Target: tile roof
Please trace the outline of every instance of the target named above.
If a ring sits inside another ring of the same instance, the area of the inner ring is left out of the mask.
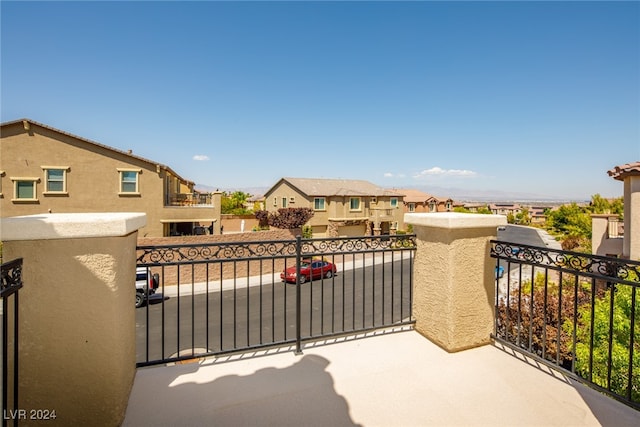
[[[609,176],[610,176],[617,180],[624,180],[628,176],[640,176],[640,161],[630,163],[618,166],[608,171]]]
[[[434,199],[438,201],[441,200],[436,197],[427,193],[414,189],[394,189],[394,191],[404,195],[403,201],[409,203],[422,203],[428,201],[426,200]]]
[[[298,189],[303,193],[309,196],[394,196],[401,197],[403,193],[384,189],[364,180],[332,179],[300,178],[291,178],[287,177],[282,179]]]

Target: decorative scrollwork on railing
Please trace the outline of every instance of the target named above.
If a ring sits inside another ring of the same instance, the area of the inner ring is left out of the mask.
[[[21,258],[2,264],[1,268],[0,297],[3,298],[15,292],[23,286],[22,275],[22,269],[23,259]]]
[[[261,241],[176,245],[142,246],[137,247],[137,264],[167,264],[189,262],[200,262],[235,259],[248,259],[270,257],[290,257],[296,255],[297,240],[286,240],[282,241]],[[383,250],[401,250],[412,249],[416,247],[415,235],[398,235],[394,236],[382,236],[355,238],[301,239],[301,255],[355,252],[369,252]]]
[[[640,283],[640,262],[617,258],[593,255],[575,252],[550,249],[493,240],[491,250],[491,257],[504,259],[510,262],[530,264],[575,273],[581,273],[605,279],[609,278],[635,285]]]
[[[340,253],[363,252],[382,251],[402,249],[411,249],[416,247],[415,235],[398,235],[386,236],[371,236],[352,238],[317,239],[303,240],[302,245],[302,254],[313,253]]]
[[[153,263],[157,264],[199,261],[254,258],[273,256],[289,256],[295,254],[295,241],[271,241],[266,242],[216,243],[212,244],[182,245],[139,246],[137,260],[138,264],[147,263]]]

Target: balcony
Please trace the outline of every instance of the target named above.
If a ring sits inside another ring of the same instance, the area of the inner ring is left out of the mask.
[[[196,206],[203,206],[208,207],[213,206],[213,195],[210,193],[176,193],[178,194],[173,194],[168,197],[167,206],[187,206],[191,207]]]
[[[190,363],[141,368],[137,372],[123,426],[202,425],[230,426],[251,425],[292,426],[339,426],[514,425],[560,426],[595,425],[636,426],[640,420],[639,412],[518,354],[490,345],[455,353],[448,353],[413,330],[406,329],[398,331],[389,330],[311,343],[303,347],[303,355],[295,355],[293,346],[200,360]]]
[[[266,425],[573,425],[639,425],[640,415],[638,411],[579,383],[573,377],[490,338],[496,333],[494,311],[498,305],[495,272],[496,262],[521,263],[518,271],[506,267],[507,295],[512,277],[521,281],[528,268],[560,269],[581,259],[576,256],[539,261],[533,248],[509,248],[489,254],[490,240],[496,236],[496,217],[484,215],[440,214],[408,214],[409,221],[417,230],[418,245],[378,243],[393,253],[415,249],[415,259],[410,259],[412,325],[393,326],[330,337],[316,337],[312,331],[300,349],[288,342],[257,349],[179,358],[165,364],[135,369],[136,336],[131,324],[138,324],[132,298],[134,292],[136,232],[146,222],[143,214],[113,214],[105,218],[84,213],[3,219],[3,254],[7,259],[24,258],[25,287],[20,291],[20,399],[13,408],[46,408],[55,409],[62,425]],[[193,306],[199,257],[204,256],[180,245],[174,250],[160,250],[173,261],[162,263],[154,257],[147,262],[164,270],[175,264],[178,295],[182,272],[191,277],[191,294],[175,307],[192,328],[183,330],[182,340],[195,344],[192,325],[201,325],[205,317],[187,312]],[[236,280],[239,271],[255,262],[246,256],[252,245],[244,244],[232,256],[233,281],[227,294],[250,295],[249,280]],[[250,321],[256,317],[233,302],[224,312],[236,341],[237,319]],[[523,337],[519,320],[506,327],[507,336]],[[391,270],[385,263],[381,274],[362,274],[363,283],[371,283]],[[214,275],[207,265],[203,274],[224,284],[224,269]],[[269,245],[269,263],[282,252],[288,257],[297,256]],[[518,320],[527,314],[518,296],[513,312]],[[226,300],[204,300],[222,320],[224,314],[215,310]],[[217,264],[229,253],[223,249],[215,259],[209,250],[205,254]],[[580,274],[594,275],[591,263]],[[286,328],[295,323],[294,316],[285,319]],[[336,252],[335,246],[323,246],[327,252]],[[366,252],[378,254],[377,249],[369,246]],[[250,299],[262,306],[263,297]],[[244,340],[244,330],[239,330],[238,341]],[[623,260],[607,259],[607,265]],[[368,296],[381,295],[368,289]],[[319,299],[330,294],[314,293]],[[139,314],[149,319],[149,311]]]

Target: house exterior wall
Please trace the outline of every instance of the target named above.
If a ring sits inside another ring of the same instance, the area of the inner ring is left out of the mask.
[[[373,231],[375,222],[384,222],[397,224],[397,229],[404,229],[404,213],[402,207],[402,198],[397,196],[355,196],[326,196],[306,195],[295,188],[286,181],[282,181],[271,190],[265,197],[266,211],[275,212],[283,207],[296,208],[307,208],[314,209],[314,199],[322,196],[325,200],[325,210],[314,210],[314,215],[308,223],[312,228],[315,237],[325,237],[336,234],[343,236],[357,236],[367,234],[367,230]],[[352,197],[360,197],[360,210],[350,210],[350,201]],[[392,199],[397,199],[396,207],[391,207]],[[287,199],[286,206],[282,204],[283,199]]]
[[[640,260],[640,175],[627,176],[624,181],[624,236],[624,240],[623,255],[632,260]]]
[[[208,207],[197,206],[171,207],[166,205],[177,192],[191,190],[185,182],[180,180],[165,168],[132,156],[32,123],[16,122],[2,126],[0,153],[0,215],[4,217],[49,213],[126,212],[139,212],[147,214],[147,226],[139,231],[140,236],[163,236],[166,232],[166,222],[204,218],[220,220],[220,202]],[[46,180],[44,167],[66,169],[66,193],[49,193],[45,191]],[[25,201],[15,199],[13,178],[37,178],[35,200]],[[120,168],[138,171],[139,193],[120,193]]]
[[[617,218],[617,215],[612,215],[604,214],[602,215],[592,215],[592,254],[597,255],[605,256],[609,255],[614,256],[621,256],[623,252],[623,238],[610,238],[609,233],[609,223],[611,218]]]

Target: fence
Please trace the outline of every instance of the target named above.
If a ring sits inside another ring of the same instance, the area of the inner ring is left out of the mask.
[[[492,240],[491,256],[496,258],[496,312],[494,338],[499,342],[526,354],[543,363],[560,368],[571,376],[635,408],[640,410],[640,302],[637,294],[640,286],[640,262],[530,246]]]
[[[21,258],[1,264],[0,298],[2,298],[2,425],[6,426],[9,420],[13,422],[17,426],[18,420],[25,415],[19,410],[18,349],[19,332],[18,327],[18,315],[19,299],[18,292],[23,285],[22,278],[22,268],[23,260]]]
[[[147,268],[151,275],[158,274],[160,284],[155,295],[148,291],[148,304],[137,310],[137,365],[142,366],[273,346],[294,345],[299,352],[304,341],[413,323],[411,312],[413,261],[416,244],[414,234],[370,237],[284,240],[180,245],[137,246],[138,267]],[[311,274],[302,268],[307,259],[328,263],[321,272]],[[283,280],[281,273],[287,270],[295,274],[293,280]]]

